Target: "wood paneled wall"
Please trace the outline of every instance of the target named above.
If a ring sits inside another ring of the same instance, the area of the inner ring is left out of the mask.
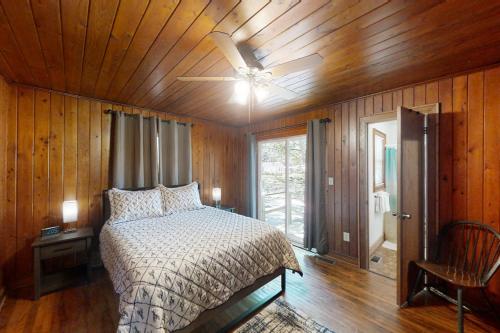
[[[500,67],[491,69],[420,84],[373,95],[367,96],[288,117],[246,127],[247,131],[254,132],[270,130],[300,123],[310,119],[328,116],[334,120],[328,127],[328,175],[335,178],[335,186],[329,188],[327,210],[330,245],[330,254],[344,257],[353,262],[358,261],[358,151],[359,141],[358,134],[359,118],[392,110],[401,105],[409,107],[439,102],[441,106],[440,124],[439,185],[440,193],[439,197],[440,227],[452,220],[464,219],[482,221],[500,230]],[[491,288],[500,295],[500,278],[497,277]],[[350,232],[350,242],[343,242],[342,232]]]
[[[77,199],[79,203],[79,217],[78,226],[93,226],[96,231],[102,226],[101,213],[101,192],[109,186],[109,167],[111,115],[103,113],[108,109],[122,110],[131,113],[141,113],[147,116],[155,113],[149,110],[140,109],[23,86],[8,85],[2,80],[0,84],[0,134],[2,138],[0,152],[1,179],[0,188],[1,239],[2,249],[0,263],[5,263],[6,280],[13,287],[31,282],[32,262],[31,243],[43,227],[62,224],[61,205],[63,200]],[[242,209],[240,192],[241,166],[240,149],[242,137],[238,129],[189,118],[177,118],[179,121],[190,121],[195,124],[192,131],[193,179],[201,183],[203,203],[211,203],[211,189],[219,185],[223,190],[223,203]],[[157,113],[161,118],[170,119],[175,117],[162,113]]]
[[[242,130],[187,118],[178,119],[195,123],[193,130],[193,178],[202,183],[203,201],[210,202],[211,187],[218,186],[223,187],[223,203],[236,206],[240,211],[244,211],[246,163],[243,131],[260,132],[302,123],[308,119],[330,117],[333,121],[328,127],[328,173],[335,178],[335,185],[329,189],[327,211],[331,254],[358,262],[357,158],[359,117],[390,111],[399,105],[412,106],[441,102],[440,137],[440,226],[454,219],[470,219],[483,221],[499,229],[500,213],[500,154],[500,67],[411,86],[319,108],[303,113],[252,125]],[[102,112],[108,108],[149,115],[152,111],[57,93],[45,90],[9,84],[0,78],[0,260],[9,273],[5,280],[21,284],[30,283],[31,269],[31,242],[41,227],[61,223],[60,204],[65,199],[77,198],[80,204],[80,225],[100,226],[101,191],[108,186],[110,127],[110,116]],[[342,242],[342,232],[350,232],[351,242]],[[497,278],[492,289],[500,294],[500,284]],[[173,116],[158,113],[165,119]]]
[[[3,224],[4,218],[6,214],[5,206],[7,189],[6,188],[6,176],[4,168],[6,162],[7,140],[6,132],[7,134],[7,112],[9,105],[9,85],[0,75],[0,169],[1,167],[0,173],[0,302],[2,302],[4,291],[4,283],[2,265],[4,260],[2,260],[5,256],[6,244],[1,237],[4,233]]]

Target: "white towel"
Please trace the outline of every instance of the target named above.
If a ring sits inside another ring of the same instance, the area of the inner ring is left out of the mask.
[[[383,212],[389,212],[391,211],[390,202],[390,194],[387,192],[383,192],[383,194],[381,200],[383,203]]]
[[[378,213],[382,213],[382,199],[380,195],[376,194],[375,197],[375,212]]]
[[[389,193],[387,192],[377,192],[375,195],[375,200],[374,204],[376,213],[382,213],[389,212],[391,211],[390,204]]]

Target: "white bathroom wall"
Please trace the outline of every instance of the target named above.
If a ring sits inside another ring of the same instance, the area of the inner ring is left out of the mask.
[[[369,246],[370,252],[378,247],[378,246],[384,239],[384,213],[375,213],[374,204],[373,177],[373,143],[372,141],[374,128],[386,134],[386,144],[391,145],[397,145],[397,121],[391,121],[369,124],[368,129],[368,170],[369,202]]]

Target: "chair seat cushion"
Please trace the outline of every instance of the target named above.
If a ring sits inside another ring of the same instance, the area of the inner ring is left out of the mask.
[[[465,271],[458,270],[451,266],[429,262],[430,261],[416,261],[416,265],[426,271],[446,281],[458,286],[469,288],[481,288],[485,286],[480,280],[476,274]]]

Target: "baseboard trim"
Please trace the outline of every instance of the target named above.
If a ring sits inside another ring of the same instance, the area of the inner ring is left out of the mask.
[[[325,255],[322,255],[328,259],[332,259],[351,265],[358,267],[359,267],[359,265],[358,258],[351,257],[335,253],[329,253]]]

